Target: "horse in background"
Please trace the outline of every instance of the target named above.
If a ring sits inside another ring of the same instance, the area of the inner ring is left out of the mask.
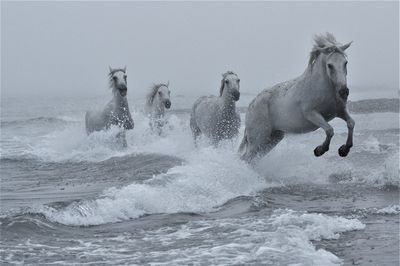
[[[163,127],[167,124],[167,120],[165,116],[166,110],[171,107],[170,93],[169,86],[169,81],[167,84],[161,83],[153,85],[150,90],[146,97],[145,112],[149,115],[150,121],[150,128],[154,131],[159,135],[161,135]]]
[[[344,51],[350,46],[351,42],[344,45],[338,43],[332,34],[327,33],[323,35],[315,35],[314,44],[306,70],[302,75],[296,78],[276,85],[271,88],[263,90],[250,104],[246,113],[245,132],[239,150],[242,154],[242,159],[249,162],[268,153],[272,149],[283,139],[285,133],[307,133],[322,127],[326,134],[326,140],[314,149],[315,156],[320,156],[329,150],[330,142],[335,130],[327,123],[337,116],[347,122],[348,134],[346,143],[339,148],[338,152],[341,157],[347,156],[353,144],[353,130],[355,123],[349,114],[346,105],[349,92],[347,85],[347,57]]]
[[[113,94],[113,99],[107,104],[103,110],[86,112],[85,120],[86,130],[88,135],[95,131],[99,131],[109,129],[113,125],[120,127],[123,131],[117,134],[117,140],[121,143],[123,147],[127,146],[125,135],[125,130],[129,130],[134,128],[134,123],[130,113],[127,98],[127,78],[126,67],[122,69],[122,68],[113,69],[109,66],[109,84]]]
[[[221,84],[219,92],[219,97],[215,96],[204,96],[199,98],[193,105],[190,120],[190,127],[194,137],[195,143],[200,134],[203,134],[210,139],[215,145],[220,141],[226,139],[231,139],[237,136],[240,126],[240,116],[236,110],[236,103],[240,97],[239,88],[240,90],[240,80],[235,72],[229,71],[222,75]]]

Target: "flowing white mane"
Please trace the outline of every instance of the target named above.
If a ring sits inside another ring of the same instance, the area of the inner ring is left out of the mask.
[[[337,52],[341,53],[345,55],[345,51],[341,49],[342,44],[336,41],[336,39],[333,34],[332,34],[328,32],[324,35],[325,34],[319,34],[314,36],[314,45],[310,54],[309,65],[313,64],[317,58],[321,53],[328,53]]]

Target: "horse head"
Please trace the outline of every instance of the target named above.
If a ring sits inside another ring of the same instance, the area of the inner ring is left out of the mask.
[[[158,89],[157,91],[157,95],[156,96],[159,100],[160,104],[164,105],[165,107],[165,108],[169,109],[171,106],[170,95],[170,91],[168,85],[169,87],[169,82],[166,84],[161,84]]]
[[[347,62],[348,62],[344,53],[344,49],[348,48],[351,44],[349,42],[343,50],[342,48],[336,49],[332,52],[327,55],[326,62],[326,72],[337,93],[337,96],[346,101],[349,94],[349,90],[347,86]]]
[[[352,42],[342,45],[336,41],[335,37],[332,34],[328,33],[325,35],[318,35],[314,38],[316,43],[313,50],[311,54],[315,53],[315,57],[320,54],[324,55],[323,60],[325,71],[333,87],[335,88],[336,94],[339,99],[346,100],[349,94],[349,90],[347,86],[347,60],[346,56],[345,51],[350,46]]]
[[[222,75],[223,77],[221,81],[220,94],[220,96],[227,95],[227,97],[231,97],[235,100],[233,101],[238,101],[240,97],[240,80],[235,72],[229,71]]]
[[[122,68],[114,69],[110,67],[109,68],[110,87],[114,90],[112,91],[115,93],[119,93],[122,97],[126,97],[127,93],[127,80],[126,67]]]

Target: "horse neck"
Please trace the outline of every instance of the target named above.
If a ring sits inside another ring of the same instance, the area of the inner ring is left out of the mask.
[[[233,97],[229,95],[225,92],[224,91],[222,95],[220,98],[222,106],[223,113],[228,114],[234,114],[236,110],[236,103],[233,98]]]
[[[152,108],[153,109],[152,112],[153,116],[155,116],[159,117],[164,115],[165,111],[165,107],[161,100],[159,96],[158,95],[154,98]]]
[[[123,111],[121,110],[129,111],[129,109],[128,102],[126,97],[122,97],[118,92],[114,92],[113,103],[114,101],[114,107],[115,111]]]
[[[311,82],[313,82],[314,86],[319,88],[319,90],[323,90],[324,88],[330,90],[332,89],[332,85],[328,77],[325,65],[326,65],[326,60],[325,56],[321,55],[315,60],[316,61],[312,64],[308,65],[307,69],[303,75],[304,78]]]

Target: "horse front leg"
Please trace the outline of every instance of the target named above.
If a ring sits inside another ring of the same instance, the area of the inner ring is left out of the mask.
[[[312,123],[325,131],[326,135],[326,137],[325,141],[314,149],[314,155],[318,157],[319,156],[323,155],[325,152],[329,150],[330,141],[334,134],[334,131],[332,127],[325,120],[321,114],[315,111],[309,111],[304,113],[305,118]]]
[[[126,133],[124,130],[120,132],[116,135],[118,146],[119,144],[120,148],[127,148]]]
[[[342,119],[346,122],[348,130],[348,134],[346,144],[342,145],[338,150],[339,155],[342,157],[346,157],[348,154],[350,150],[350,149],[353,145],[353,132],[355,124],[355,121],[352,119],[347,110],[345,110],[343,114],[344,115],[337,116]]]

